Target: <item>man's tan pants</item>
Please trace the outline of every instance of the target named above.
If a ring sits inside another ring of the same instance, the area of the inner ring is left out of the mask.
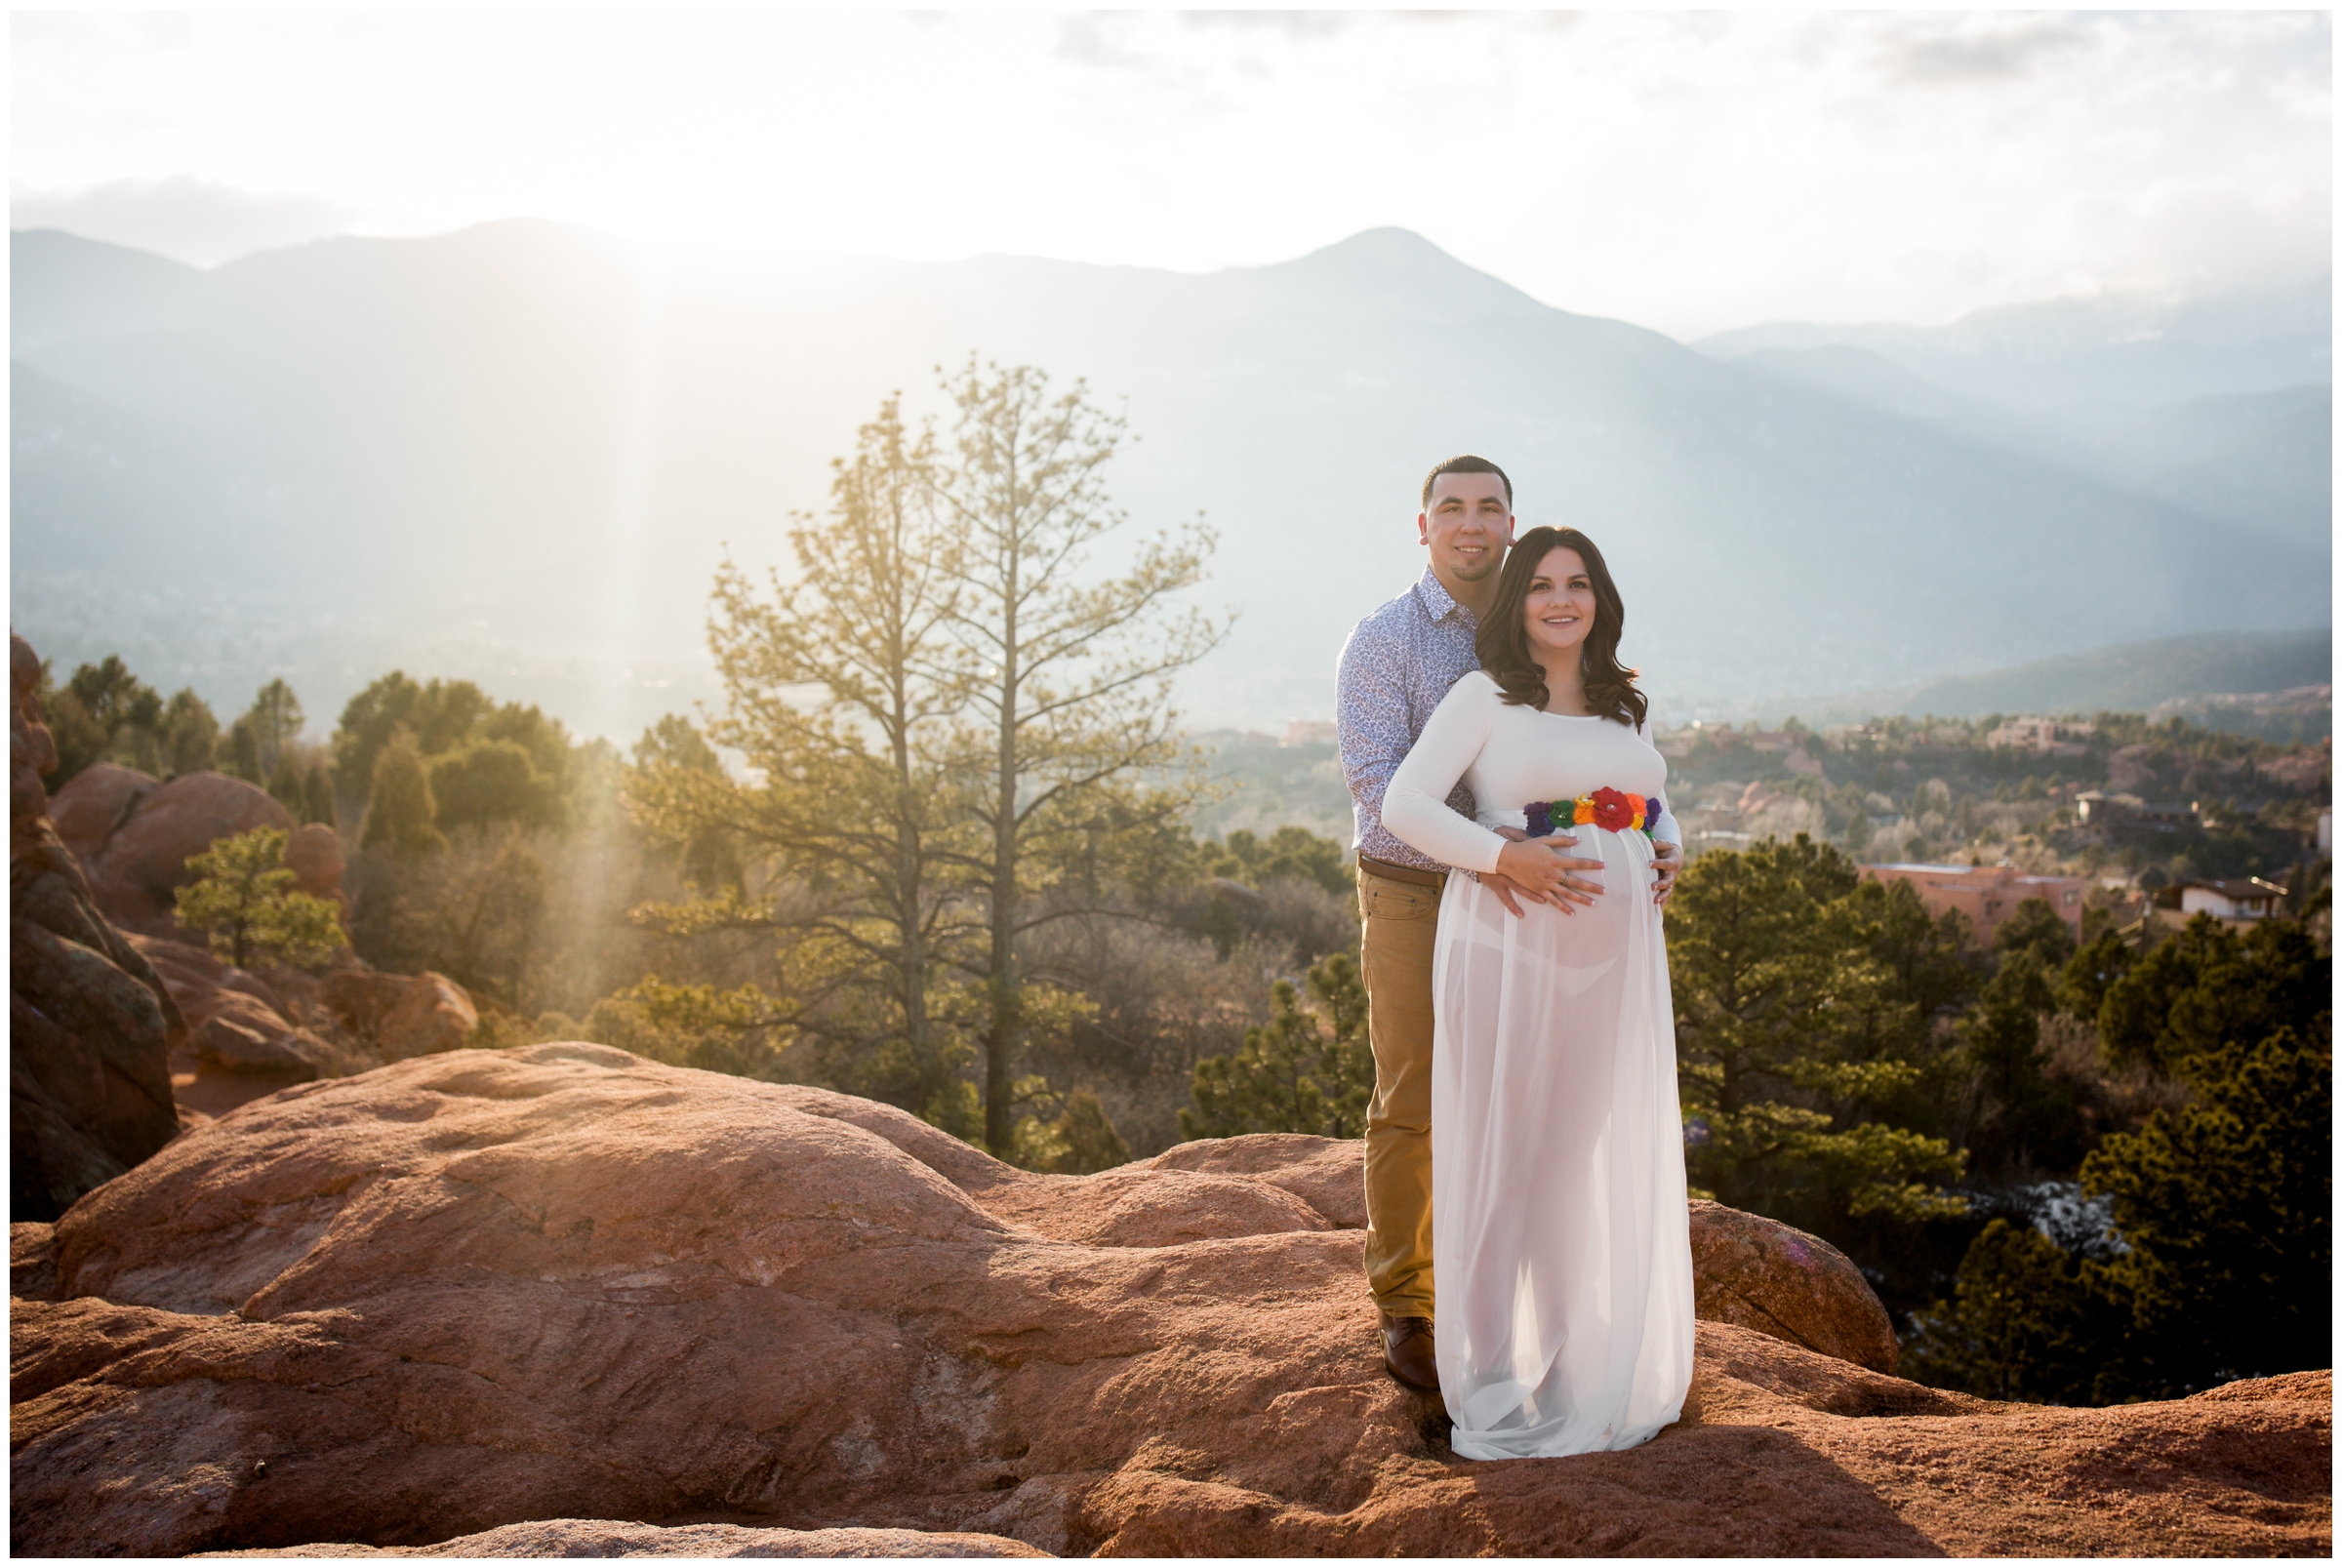
[[[1364,1254],[1368,1284],[1382,1312],[1393,1316],[1434,1317],[1433,1262],[1431,1116],[1433,1032],[1433,965],[1440,890],[1384,877],[1361,865],[1357,883],[1362,919],[1362,966],[1376,1080],[1367,1122],[1364,1173],[1368,1227]]]

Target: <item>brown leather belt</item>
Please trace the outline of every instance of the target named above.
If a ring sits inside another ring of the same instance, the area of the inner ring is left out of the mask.
[[[1359,866],[1370,874],[1391,880],[1436,889],[1443,889],[1447,873],[1431,871],[1416,867],[1403,865],[1361,855],[1358,859]]]

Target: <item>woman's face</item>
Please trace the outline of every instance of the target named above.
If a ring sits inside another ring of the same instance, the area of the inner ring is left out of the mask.
[[[1595,623],[1596,605],[1594,585],[1581,555],[1573,547],[1557,546],[1550,550],[1538,566],[1527,592],[1524,607],[1526,635],[1533,655],[1545,663],[1554,656],[1577,654]]]

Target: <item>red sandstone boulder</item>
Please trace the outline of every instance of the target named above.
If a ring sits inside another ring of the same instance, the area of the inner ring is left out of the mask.
[[[339,836],[331,825],[313,822],[293,830],[285,850],[284,864],[295,873],[297,889],[319,899],[341,900],[341,878],[344,869],[344,857]]]
[[[1711,1201],[1691,1202],[1691,1243],[1695,1274],[1695,1311],[1700,1319],[1735,1324],[1883,1373],[1894,1373],[1900,1347],[1888,1315],[1856,1266],[1830,1243],[1794,1227]]]
[[[102,762],[89,765],[67,782],[51,800],[50,814],[60,835],[69,849],[87,864],[140,797],[159,784],[159,781],[138,769]]]
[[[1186,1152],[1192,1167],[1042,1178],[1012,1170],[897,1110],[841,1096],[658,1065],[600,1045],[562,1044],[441,1054],[287,1090],[189,1135],[46,1226],[12,1233],[12,1284],[55,1297],[12,1306],[12,1543],[21,1554],[153,1554],[337,1543],[417,1547],[533,1520],[749,1521],[800,1531],[852,1527],[1007,1536],[1057,1553],[1193,1555],[2318,1553],[2329,1546],[2330,1380],[2235,1389],[2225,1399],[2076,1411],[1999,1405],[1928,1389],[1730,1324],[1704,1322],[1685,1419],[1638,1450],[1562,1460],[1474,1464],[1446,1450],[1436,1411],[1382,1372],[1356,1231],[1298,1197],[1329,1151],[1317,1139]]]
[[[173,1088],[181,1108],[216,1116],[289,1084],[346,1072],[353,1065],[346,1053],[292,1019],[292,1011],[268,984],[193,944],[141,936],[129,940],[150,963],[188,1025],[184,1051],[173,1061]],[[283,978],[308,987],[315,984],[297,972],[281,971]]]
[[[322,987],[323,1001],[343,1025],[374,1047],[384,1060],[400,1060],[460,1049],[479,1022],[476,1008],[462,986],[433,971],[411,977],[346,968],[327,975]]]
[[[290,831],[292,824],[283,807],[256,785],[222,774],[203,772],[181,776],[142,793],[85,863],[101,907],[117,923],[157,936],[173,934],[172,906],[178,890],[192,880],[184,863],[209,849],[214,841],[265,826]]]

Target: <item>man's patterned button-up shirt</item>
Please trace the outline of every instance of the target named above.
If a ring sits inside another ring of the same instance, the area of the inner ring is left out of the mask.
[[[1414,586],[1362,619],[1353,629],[1339,659],[1336,717],[1342,765],[1353,801],[1356,851],[1362,856],[1431,870],[1448,869],[1390,833],[1381,821],[1383,798],[1393,774],[1419,738],[1433,711],[1459,678],[1478,667],[1475,617],[1455,601],[1428,567]],[[1447,804],[1469,818],[1475,810],[1470,792],[1459,784]]]

